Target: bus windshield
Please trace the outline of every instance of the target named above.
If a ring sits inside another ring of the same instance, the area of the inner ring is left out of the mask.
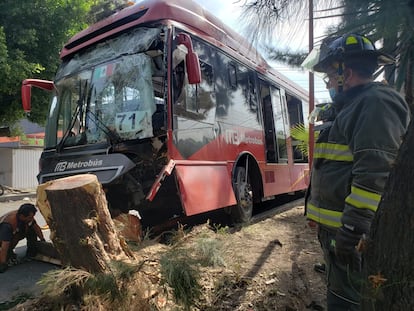
[[[159,86],[163,84],[165,73],[163,62],[163,44],[160,38],[160,29],[154,28],[140,28],[130,33],[101,44],[63,63],[57,75],[55,83],[57,95],[52,102],[47,131],[47,147],[52,147],[58,144],[63,147],[104,142],[114,143],[126,140],[147,138],[153,136],[152,116],[156,110],[156,104],[164,104],[164,88]]]

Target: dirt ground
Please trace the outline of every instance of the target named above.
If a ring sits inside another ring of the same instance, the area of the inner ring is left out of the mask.
[[[205,269],[203,275],[204,304],[199,310],[259,311],[268,310],[321,310],[326,309],[326,287],[323,275],[314,271],[312,266],[317,262],[322,262],[322,254],[316,236],[316,232],[309,228],[303,215],[303,206],[297,206],[284,212],[241,228],[234,232],[224,233],[207,233],[208,226],[203,226],[194,229],[192,235],[199,236],[203,234],[223,242],[223,257],[226,264],[225,268]]]
[[[146,239],[135,253],[137,260],[144,263],[143,273],[149,285],[145,294],[152,307],[148,310],[184,310],[183,306],[174,301],[172,289],[162,283],[160,258],[174,248],[180,252],[188,252],[189,258],[202,247],[213,250],[215,260],[211,265],[197,265],[201,295],[189,310],[215,311],[222,310],[230,311],[299,310],[326,310],[325,287],[324,275],[314,271],[312,265],[323,260],[315,230],[308,227],[303,214],[303,206],[300,201],[294,207],[248,225],[237,228],[222,227],[206,223],[187,230],[185,227],[171,235],[175,242],[167,243]],[[43,310],[38,301],[27,302],[18,306],[13,310]],[[140,310],[140,308],[131,304],[129,310]],[[129,286],[137,286],[135,281]]]

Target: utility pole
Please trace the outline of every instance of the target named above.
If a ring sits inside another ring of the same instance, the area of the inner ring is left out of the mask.
[[[309,0],[309,53],[312,51],[313,47],[314,36],[313,21],[313,0]],[[314,75],[312,71],[309,71],[309,115],[314,109],[315,104],[314,103]],[[308,156],[309,166],[310,170],[312,166],[313,157],[314,141],[314,125],[309,123],[309,149]]]

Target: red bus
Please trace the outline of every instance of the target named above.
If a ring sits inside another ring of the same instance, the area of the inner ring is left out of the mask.
[[[75,174],[94,173],[104,187],[112,214],[134,210],[151,217],[177,213],[177,208],[189,216],[225,207],[235,222],[247,221],[251,217],[254,204],[279,195],[305,190],[309,174],[307,159],[296,147],[297,143],[290,136],[290,127],[307,121],[308,94],[305,90],[270,67],[251,45],[239,35],[197,4],[187,0],[145,0],[127,8],[93,25],[71,38],[60,52],[61,64],[53,81],[26,79],[22,85],[23,109],[30,111],[31,86],[53,91],[45,134],[45,146],[41,158],[38,179],[40,183]]]

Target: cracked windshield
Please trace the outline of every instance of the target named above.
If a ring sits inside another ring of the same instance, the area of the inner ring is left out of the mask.
[[[137,43],[138,47],[124,46],[119,40],[108,47],[103,47],[101,51],[92,55],[82,56],[69,62],[66,67],[61,68],[62,77],[56,84],[58,99],[52,102],[51,119],[56,114],[57,122],[57,142],[61,136],[60,145],[69,146],[102,142],[115,143],[124,140],[153,137],[152,116],[156,110],[156,104],[163,105],[163,95],[158,92],[156,97],[153,89],[154,59],[145,53],[125,54],[148,47],[155,41],[154,34],[147,32],[146,46],[142,43]],[[110,54],[108,50],[117,49],[118,54],[124,54],[116,58],[112,55],[112,60],[104,63],[102,59]],[[75,75],[65,74],[71,70],[79,72]],[[98,63],[92,67],[87,61]],[[153,49],[150,54],[154,55]]]

